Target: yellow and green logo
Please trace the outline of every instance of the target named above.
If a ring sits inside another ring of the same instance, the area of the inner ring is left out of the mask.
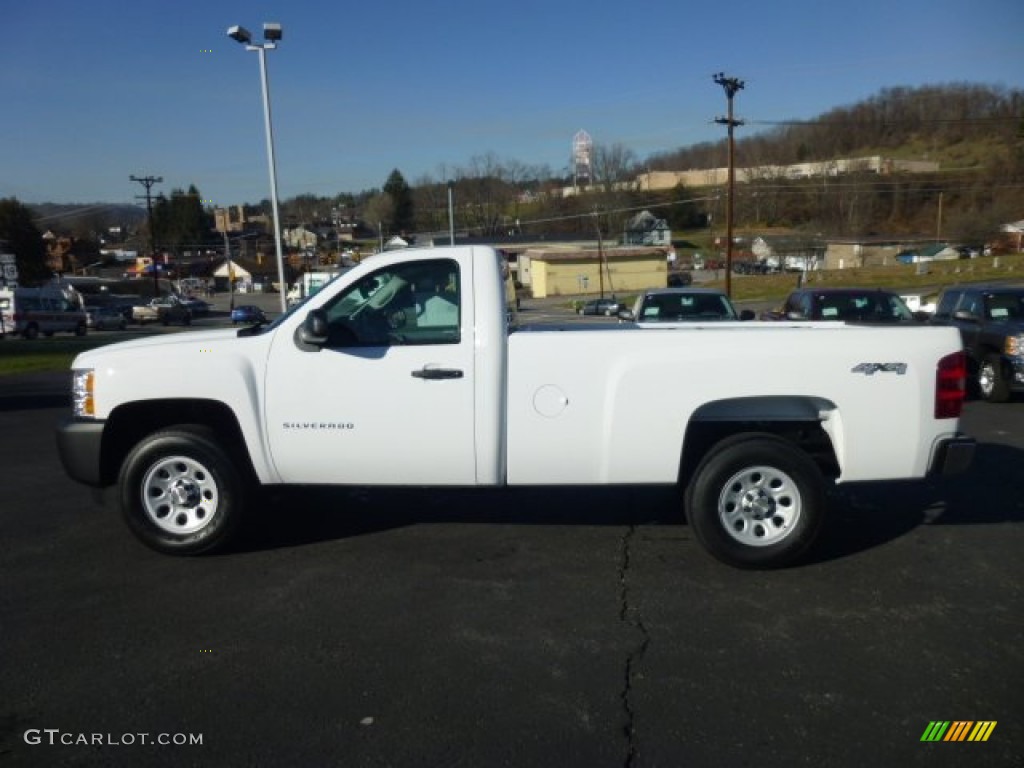
[[[940,741],[953,742],[973,741],[972,742],[988,741],[998,721],[930,721],[919,741],[926,742],[936,742]]]

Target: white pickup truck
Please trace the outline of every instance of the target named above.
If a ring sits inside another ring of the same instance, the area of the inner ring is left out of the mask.
[[[936,327],[874,328],[831,323],[718,323],[660,330],[627,325],[510,329],[502,263],[495,250],[478,246],[394,251],[368,259],[269,325],[166,335],[105,346],[82,354],[73,361],[73,414],[56,429],[59,454],[70,477],[94,487],[114,486],[125,521],[144,543],[163,553],[196,554],[216,550],[229,540],[261,485],[447,486],[669,484],[680,487],[682,507],[697,538],[716,558],[743,567],[777,567],[805,553],[823,521],[828,484],[910,478],[965,468],[975,445],[957,429],[964,393],[964,358],[957,329]]]

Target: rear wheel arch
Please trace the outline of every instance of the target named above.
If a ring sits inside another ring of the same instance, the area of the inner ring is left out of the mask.
[[[826,477],[833,478],[840,476],[839,462],[831,439],[823,427],[824,415],[836,409],[832,402],[821,398],[798,396],[772,396],[714,401],[698,408],[692,416],[685,433],[679,468],[679,484],[686,487],[697,468],[710,451],[728,441],[745,438],[752,433],[769,434],[785,439],[808,454]]]

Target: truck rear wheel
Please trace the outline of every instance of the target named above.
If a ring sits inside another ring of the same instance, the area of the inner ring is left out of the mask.
[[[134,534],[150,548],[166,554],[191,555],[208,553],[223,547],[230,539],[237,528],[244,503],[244,485],[240,474],[229,456],[216,441],[211,431],[201,427],[182,427],[154,433],[140,441],[129,454],[122,467],[119,480],[119,500],[124,519]]]
[[[686,515],[697,539],[716,558],[731,565],[748,568],[776,568],[791,564],[807,551],[818,534],[824,514],[825,494],[822,473],[808,455],[790,442],[770,434],[751,433],[732,437],[718,444],[701,463],[688,486],[686,496]]]

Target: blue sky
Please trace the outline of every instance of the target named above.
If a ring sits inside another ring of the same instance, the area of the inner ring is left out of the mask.
[[[268,57],[280,197],[327,195],[381,187],[395,167],[413,184],[426,176],[439,180],[489,153],[500,161],[549,166],[557,175],[568,167],[573,134],[584,128],[598,144],[623,144],[640,158],[725,135],[713,121],[725,111],[725,93],[711,78],[720,70],[747,83],[736,99],[736,116],[751,122],[737,136],[760,130],[754,122],[809,118],[875,95],[887,87],[970,82],[1024,89],[1024,3],[1019,0],[762,0],[721,3],[647,0],[615,4],[559,0],[523,0],[514,4],[479,0],[356,2],[190,0],[41,0],[7,4],[0,56],[0,195],[31,203],[133,202],[143,189],[128,176],[163,176],[158,192],[195,185],[213,205],[254,202],[270,196],[257,56],[225,36],[227,27],[239,23],[257,35],[268,20],[283,24],[284,40]]]

